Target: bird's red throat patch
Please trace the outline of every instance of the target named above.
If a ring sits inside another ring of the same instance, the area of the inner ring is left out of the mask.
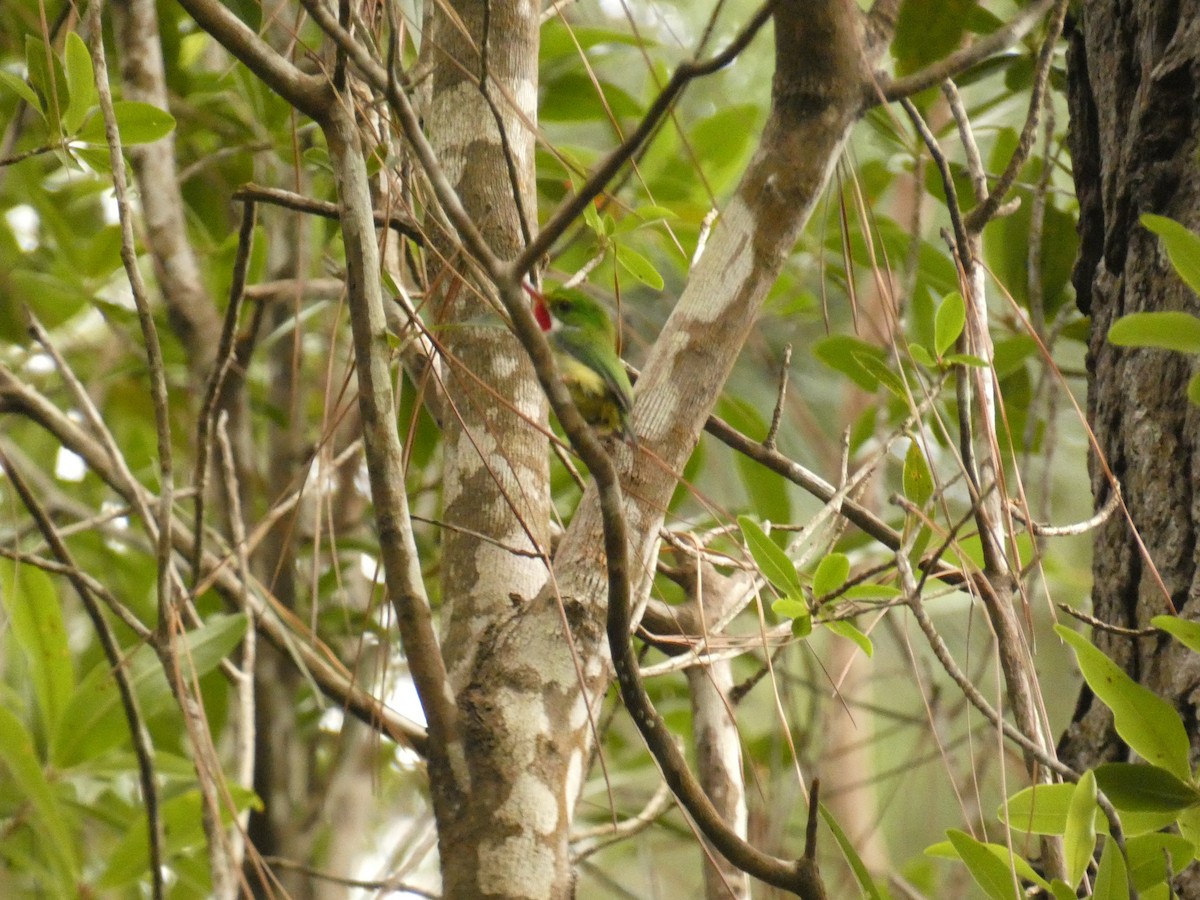
[[[533,310],[535,318],[538,324],[543,331],[548,333],[552,328],[552,322],[548,306],[544,295],[538,291],[527,282],[522,285],[533,301]]]

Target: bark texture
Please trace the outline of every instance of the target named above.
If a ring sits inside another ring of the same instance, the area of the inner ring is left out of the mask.
[[[444,507],[442,649],[460,713],[467,777],[462,803],[436,805],[445,897],[454,898],[565,896],[572,881],[566,855],[546,847],[566,848],[568,822],[561,797],[546,786],[533,749],[556,722],[524,702],[512,681],[538,684],[541,647],[533,642],[517,646],[493,640],[498,627],[537,594],[547,578],[548,532],[550,513],[545,401],[521,344],[501,323],[477,283],[465,275],[468,266],[445,244],[443,268],[429,270],[441,304],[439,319],[452,325],[444,331],[446,410],[444,417],[445,486]],[[525,245],[536,215],[533,124],[536,120],[539,6],[531,0],[461,0],[434,12],[432,31],[433,88],[425,123],[447,178],[497,257],[513,258]],[[505,654],[513,677],[494,681],[479,673],[489,654]],[[553,615],[544,632],[561,641],[558,616]]]
[[[1176,611],[1191,619],[1200,614],[1196,537],[1200,520],[1200,410],[1186,401],[1185,388],[1198,363],[1191,355],[1154,350],[1121,348],[1106,342],[1107,331],[1117,317],[1139,311],[1181,310],[1200,315],[1200,302],[1175,274],[1157,237],[1138,223],[1146,212],[1172,217],[1194,231],[1200,230],[1200,169],[1196,165],[1200,128],[1200,4],[1198,0],[1148,0],[1138,3],[1086,2],[1071,37],[1068,57],[1071,146],[1080,212],[1081,247],[1073,278],[1080,308],[1093,317],[1088,360],[1088,415],[1103,457],[1090,460],[1091,483],[1097,509],[1111,496],[1109,470],[1118,482],[1130,516],[1113,515],[1095,536],[1093,611],[1102,620],[1127,627],[1144,628],[1152,616]],[[1167,638],[1132,639],[1099,631],[1095,641],[1137,680],[1176,703],[1196,742],[1199,667],[1195,656]],[[1108,711],[1085,689],[1060,750],[1065,761],[1079,769],[1126,756],[1128,751],[1113,731]],[[1193,878],[1181,887],[1180,897],[1200,898],[1200,882]],[[1146,546],[1141,552],[1133,528]]]

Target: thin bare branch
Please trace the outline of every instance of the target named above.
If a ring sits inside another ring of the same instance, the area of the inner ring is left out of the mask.
[[[261,202],[300,212],[308,213],[332,220],[339,220],[340,212],[337,204],[312,198],[290,191],[247,183],[237,188],[231,197],[236,200]],[[411,217],[375,211],[373,215],[375,226],[391,228],[420,245],[425,243],[424,234],[419,224]]]
[[[257,206],[252,199],[244,203],[228,303],[215,359],[215,366],[209,377],[198,416],[196,432],[196,456],[193,475],[194,503],[193,528],[195,547],[191,557],[193,588],[199,578],[200,566],[199,562],[203,554],[204,516],[208,460],[212,441],[212,428],[226,376],[233,361],[235,338],[240,316],[253,242]]]

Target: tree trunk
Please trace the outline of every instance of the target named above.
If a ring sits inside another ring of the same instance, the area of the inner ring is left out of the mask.
[[[493,643],[500,627],[539,592],[547,577],[550,510],[546,403],[524,350],[489,305],[488,288],[468,277],[468,266],[448,242],[441,246],[444,269],[428,272],[438,298],[437,318],[451,325],[443,333],[446,410],[444,417],[445,470],[442,593],[442,649],[461,715],[467,779],[464,802],[438,802],[439,784],[434,784],[445,898],[567,896],[572,878],[564,853],[569,823],[565,798],[542,786],[542,773],[530,767],[532,749],[556,723],[519,702],[507,678],[491,679],[478,674],[490,653],[504,654],[530,678],[537,671],[539,651],[533,646],[514,647]],[[433,90],[425,121],[447,177],[496,255],[511,259],[524,247],[536,222],[534,162],[539,24],[537,6],[510,0],[461,0],[434,12],[432,34]],[[562,641],[559,617],[550,609],[546,629]]]
[[[1088,360],[1088,414],[1100,453],[1089,461],[1096,508],[1110,499],[1115,477],[1129,514],[1118,511],[1098,530],[1095,541],[1093,604],[1097,618],[1122,627],[1143,628],[1154,615],[1175,612],[1194,619],[1200,605],[1196,544],[1200,515],[1199,410],[1188,403],[1184,391],[1196,364],[1192,356],[1157,350],[1120,348],[1107,342],[1108,329],[1119,316],[1140,311],[1182,310],[1200,315],[1200,303],[1172,269],[1157,237],[1139,224],[1139,215],[1151,213],[1172,217],[1194,231],[1200,229],[1200,171],[1196,164],[1200,125],[1200,1],[1147,0],[1136,4],[1086,3],[1071,38],[1068,59],[1071,146],[1080,212],[1081,245],[1073,279],[1080,308],[1092,318]],[[1197,708],[1193,693],[1200,677],[1194,654],[1162,636],[1134,639],[1100,630],[1096,643],[1139,681],[1176,704],[1196,737]],[[1085,688],[1060,750],[1065,761],[1079,769],[1124,757],[1128,752],[1114,732],[1110,714]],[[1200,898],[1200,882],[1193,878],[1179,888],[1181,897]]]

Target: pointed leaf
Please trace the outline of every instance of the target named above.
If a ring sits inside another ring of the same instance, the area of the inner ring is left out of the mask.
[[[850,622],[842,620],[836,620],[824,623],[825,628],[834,634],[852,641],[858,645],[868,657],[873,657],[873,643],[867,635]]]
[[[657,291],[661,291],[664,286],[664,281],[661,275],[646,257],[626,245],[616,245],[616,257],[619,265],[636,279]]]
[[[4,779],[13,786],[33,812],[22,814],[31,817],[31,823],[41,839],[40,844],[65,890],[74,888],[79,870],[79,865],[75,855],[75,843],[72,839],[65,814],[46,777],[36,752],[33,739],[21,721],[4,707],[0,706],[0,769],[5,772]]]
[[[118,691],[107,661],[100,663],[79,682],[68,704],[59,728],[51,738],[51,760],[60,768],[75,766],[114,747],[127,738],[128,729]],[[203,675],[217,666],[240,641],[246,626],[246,616],[240,614],[211,616],[201,627],[185,634],[181,656],[193,666],[196,675]],[[138,700],[143,717],[149,718],[170,708],[174,702],[159,660],[149,646],[140,646],[128,656],[125,663],[129,681]]]
[[[39,97],[34,89],[24,80],[0,68],[0,84],[6,85],[41,115],[45,118],[44,111]]]
[[[910,343],[909,348],[909,353],[912,359],[924,368],[933,369],[937,369],[937,362],[934,358],[924,346],[918,343]]]
[[[58,596],[52,581],[45,573],[30,566],[20,565],[7,560],[0,560],[0,601],[7,612],[12,633],[27,663],[25,675],[30,681],[48,732],[54,731],[73,691],[74,679],[71,656]]]
[[[1162,239],[1172,265],[1183,280],[1195,293],[1200,294],[1200,235],[1195,234],[1178,222],[1168,218],[1151,214],[1144,214],[1139,218],[1142,224]]]
[[[867,368],[862,361],[865,357],[873,357],[886,369],[884,351],[878,347],[847,335],[834,335],[817,342],[813,347],[814,356],[829,367],[845,375],[865,391],[874,392],[878,387],[877,367]]]
[[[903,471],[903,487],[905,497],[917,507],[923,507],[932,496],[934,491],[934,482],[930,468],[919,444],[916,440],[911,440],[905,456]]]
[[[986,360],[974,354],[956,353],[943,355],[943,363],[947,365],[959,365],[976,368],[982,368],[987,369],[989,365]]]
[[[1020,900],[1021,896],[1017,880],[1010,866],[999,857],[989,846],[958,830],[948,829],[947,834],[955,852],[967,867],[971,875],[991,900]]]
[[[1181,780],[1190,780],[1189,740],[1178,712],[1165,701],[1134,681],[1118,666],[1082,636],[1059,624],[1054,630],[1073,648],[1083,677],[1100,700],[1113,711],[1116,730],[1123,740],[1143,758],[1152,764],[1163,768]]]
[[[135,101],[116,101],[114,105],[114,113],[123,146],[150,143],[169,135],[175,126],[175,119],[171,114],[151,104]],[[86,120],[75,138],[86,143],[102,145],[107,142],[103,117],[97,109]]]
[[[869,583],[861,583],[848,587],[843,594],[844,598],[850,600],[889,600],[903,596],[903,592],[899,589],[892,585]]]
[[[997,815],[1000,820],[1011,828],[1031,834],[1060,835],[1065,834],[1068,811],[1076,786],[1069,784],[1039,784],[1022,790],[1012,796],[998,811]]]
[[[831,814],[822,803],[819,807],[819,812],[824,822],[830,829],[838,846],[851,869],[861,889],[869,900],[883,900],[866,866],[848,836],[832,814]]]
[[[1114,841],[1107,840],[1102,852],[1092,895],[1092,900],[1129,900],[1127,872],[1124,861]]]
[[[206,843],[202,825],[201,798],[198,790],[189,790],[162,803],[160,811],[165,842],[164,853],[169,856],[176,856],[201,847]],[[96,886],[110,891],[124,886],[145,875],[150,863],[147,819],[144,810],[108,857],[108,863]],[[261,809],[261,804],[253,792],[234,784],[227,784],[226,788],[238,811],[250,807]],[[226,825],[231,823],[236,813],[222,803],[221,821]]]
[[[761,572],[773,586],[783,594],[803,598],[803,589],[795,566],[783,551],[773,542],[753,519],[743,515],[737,518],[745,543]]]
[[[819,599],[836,591],[844,585],[850,570],[850,562],[848,557],[841,553],[830,553],[821,560],[813,574],[812,587],[814,596]]]
[[[1195,652],[1200,653],[1200,623],[1170,615],[1159,615],[1151,619],[1151,625],[1169,634],[1182,644]]]
[[[63,129],[67,135],[72,135],[80,128],[88,112],[97,103],[97,94],[91,57],[83,40],[76,32],[68,32],[65,50],[65,64],[69,93],[69,102],[62,119]]]
[[[1140,891],[1145,891],[1156,885],[1164,883],[1169,875],[1179,873],[1190,864],[1194,856],[1195,849],[1191,842],[1176,834],[1161,832],[1126,838],[1126,844],[1131,874],[1136,888]]]
[[[1096,767],[1095,774],[1100,787],[1119,810],[1137,812],[1175,812],[1200,804],[1200,792],[1192,785],[1182,781],[1166,770],[1157,766],[1127,763],[1111,763]]]
[[[1187,313],[1175,311],[1139,312],[1120,317],[1110,328],[1107,338],[1111,343],[1122,346],[1147,347],[1188,352],[1200,352],[1200,318]]]
[[[1097,807],[1096,777],[1091,770],[1085,772],[1074,787],[1067,815],[1064,847],[1068,884],[1077,887],[1091,862],[1097,839],[1095,824],[1095,814]]]
[[[965,323],[966,313],[964,300],[958,292],[953,292],[945,297],[938,308],[935,319],[935,355],[940,358],[945,355],[948,350],[952,348],[962,333]]]

